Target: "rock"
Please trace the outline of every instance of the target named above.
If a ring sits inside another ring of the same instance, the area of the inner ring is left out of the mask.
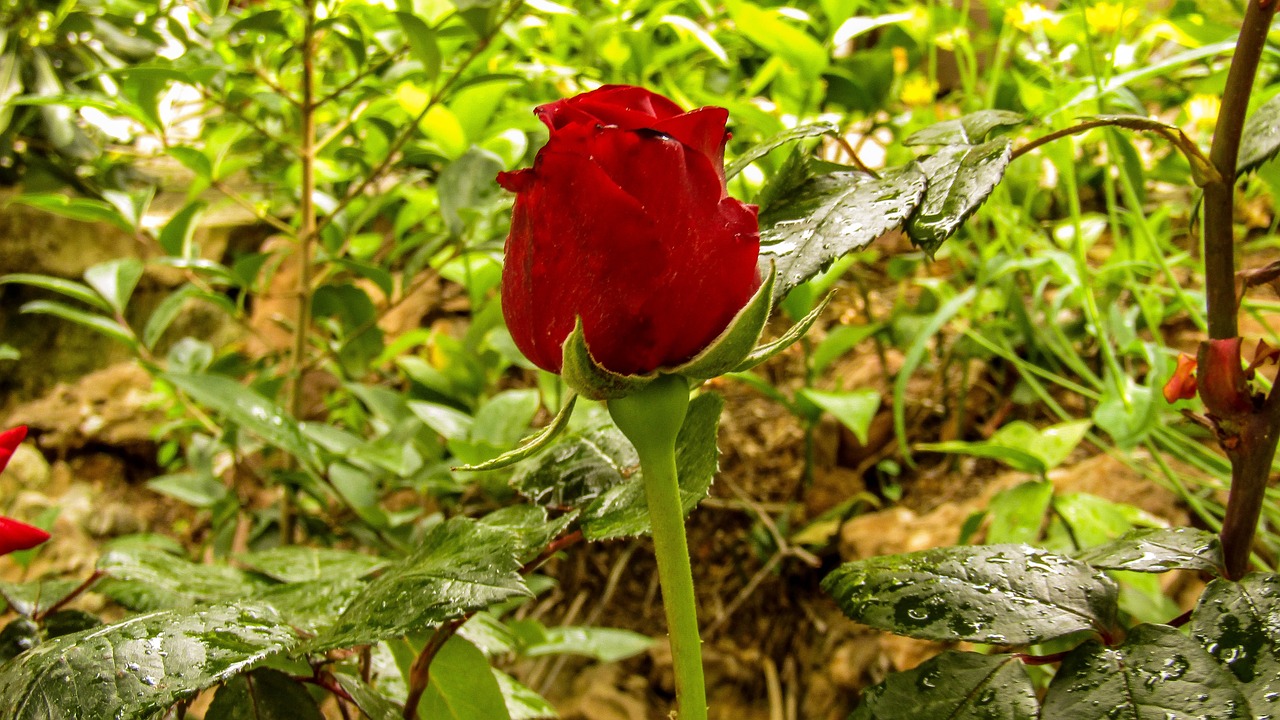
[[[151,390],[152,381],[150,375],[138,365],[127,361],[90,374],[73,383],[59,385],[47,396],[18,406],[10,414],[4,426],[27,425],[34,431],[42,448],[63,451],[74,450],[93,444],[141,451],[152,447],[151,429],[164,422],[163,412],[149,407],[160,397]]]

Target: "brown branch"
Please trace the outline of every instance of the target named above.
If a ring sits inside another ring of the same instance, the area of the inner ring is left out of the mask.
[[[1259,62],[1276,9],[1275,0],[1249,0],[1229,71],[1209,157],[1219,177],[1204,186],[1204,254],[1209,338],[1228,339],[1238,336],[1235,264],[1234,207],[1236,168],[1245,118]],[[1220,536],[1228,578],[1237,579],[1246,573],[1280,429],[1280,398],[1274,389],[1262,408],[1241,418],[1237,427],[1231,429],[1239,444],[1226,448],[1232,465],[1232,481]]]

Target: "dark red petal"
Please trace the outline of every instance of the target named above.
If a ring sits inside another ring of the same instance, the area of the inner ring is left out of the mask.
[[[6,517],[0,517],[0,555],[5,555],[13,552],[30,549],[39,545],[48,540],[50,535],[43,530]]]
[[[717,107],[704,107],[655,123],[652,128],[676,139],[707,156],[716,167],[723,169],[724,151],[728,138],[728,134],[725,129],[728,118],[728,110]]]
[[[0,433],[0,471],[3,471],[16,449],[26,437],[27,431],[27,426],[19,426]]]
[[[533,364],[557,373],[561,365],[561,347],[578,317],[593,314],[602,303],[620,306],[635,302],[635,295],[648,293],[656,279],[646,269],[647,258],[662,251],[656,240],[657,230],[634,197],[630,196],[592,161],[592,137],[599,129],[580,127],[553,137],[538,155],[537,183],[517,198],[507,244],[503,275],[503,312],[515,343]],[[618,278],[611,273],[618,262],[626,263],[630,271]]]
[[[534,173],[532,169],[523,169],[510,172],[500,172],[496,179],[498,184],[503,188],[511,192],[516,193],[526,192],[535,183]]]
[[[611,125],[627,129],[636,129],[649,127],[656,121],[683,114],[683,110],[668,98],[639,87],[620,85],[607,85],[589,92],[540,106],[535,109],[535,114],[554,132],[572,124]]]

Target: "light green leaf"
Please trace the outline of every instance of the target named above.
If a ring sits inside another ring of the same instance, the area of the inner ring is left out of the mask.
[[[800,391],[803,396],[833,416],[854,434],[860,443],[867,444],[869,427],[881,404],[880,392],[871,389],[837,392],[829,392],[806,388]]]
[[[129,329],[120,325],[112,318],[79,309],[56,301],[35,300],[23,304],[18,310],[23,313],[44,314],[62,318],[119,341],[131,347],[136,347],[137,340]]]
[[[431,664],[430,680],[419,709],[419,717],[434,720],[510,720],[504,697],[497,679],[491,671],[488,661],[478,649],[462,638],[455,635],[442,646]]]

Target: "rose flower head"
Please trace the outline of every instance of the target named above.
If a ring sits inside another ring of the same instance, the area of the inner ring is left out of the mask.
[[[9,518],[0,516],[0,555],[5,555],[10,553],[35,547],[49,539],[49,534],[43,530]],[[0,433],[0,473],[4,470],[18,446],[26,436],[27,430],[26,426],[20,426]]]
[[[600,368],[620,376],[638,376],[679,368],[714,343],[761,288],[757,208],[728,196],[724,172],[727,110],[709,106],[685,112],[670,99],[638,87],[606,86],[577,96],[538,107],[535,112],[551,133],[531,168],[499,174],[498,183],[516,195],[502,281],[503,312],[515,343],[532,363],[550,372],[562,372],[565,342],[578,324],[591,358]]]

